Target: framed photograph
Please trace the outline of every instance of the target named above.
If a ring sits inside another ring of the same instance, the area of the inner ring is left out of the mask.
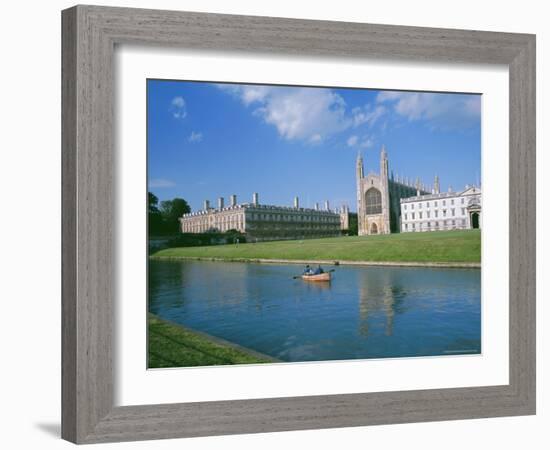
[[[62,436],[69,441],[83,443],[169,438],[535,414],[535,39],[533,35],[86,6],[63,10],[63,343]]]

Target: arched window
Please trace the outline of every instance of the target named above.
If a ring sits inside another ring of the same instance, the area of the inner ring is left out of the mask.
[[[382,205],[381,194],[379,190],[375,188],[370,188],[366,193],[365,197],[366,203],[366,215],[373,214],[380,214],[382,210]]]

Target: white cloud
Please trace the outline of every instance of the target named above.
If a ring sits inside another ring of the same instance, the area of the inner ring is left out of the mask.
[[[176,183],[172,181],[167,179],[158,178],[156,179],[151,179],[148,184],[149,188],[167,188],[172,187],[176,185]]]
[[[203,138],[203,134],[200,132],[198,132],[192,131],[188,139],[189,142],[201,142]]]
[[[423,120],[427,122],[432,128],[449,129],[463,129],[468,128],[479,123],[481,111],[481,97],[477,95],[429,93],[384,91],[379,93],[377,97],[377,102],[390,104],[396,113],[406,118],[410,121]]]
[[[357,135],[353,135],[348,138],[347,143],[348,146],[353,147],[358,143],[358,137]]]
[[[172,99],[171,104],[170,110],[172,113],[174,118],[179,119],[183,119],[187,116],[186,103],[183,97],[179,96],[177,96]]]
[[[247,86],[242,89],[241,94],[241,98],[244,104],[247,106],[255,102],[260,102],[264,101],[272,89],[267,86]]]
[[[342,97],[329,89],[295,88],[264,86],[249,86],[219,85],[220,89],[230,93],[240,99],[247,106],[253,105],[257,108],[252,112],[266,123],[275,126],[280,137],[287,140],[300,140],[312,144],[320,143],[330,136],[349,128],[352,124],[352,120],[346,116],[346,106]]]
[[[245,106],[249,106],[251,104],[255,102],[260,102],[264,100],[273,88],[269,86],[255,85],[244,85],[222,84],[216,84],[219,89],[232,95],[241,101]]]
[[[346,142],[349,147],[356,148],[371,148],[374,144],[374,140],[371,136],[367,135],[360,137],[356,135],[353,135],[348,138]]]
[[[357,107],[352,110],[353,119],[353,123],[355,127],[357,127],[365,123],[371,128],[387,111],[386,107],[382,105],[377,105],[374,109],[369,103],[363,107]]]
[[[315,134],[310,137],[309,142],[312,144],[318,144],[322,142],[322,138],[320,134]]]

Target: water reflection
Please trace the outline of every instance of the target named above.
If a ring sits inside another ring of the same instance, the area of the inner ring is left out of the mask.
[[[470,353],[480,353],[480,270],[383,267],[338,267],[331,283],[314,283],[292,278],[301,269],[294,265],[269,265],[238,263],[196,262],[167,262],[151,261],[149,275],[149,308],[154,314],[287,361],[302,361],[448,354],[449,350]]]

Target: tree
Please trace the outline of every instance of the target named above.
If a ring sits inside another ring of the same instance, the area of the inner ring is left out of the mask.
[[[162,215],[162,219],[165,231],[170,232],[177,232],[179,229],[179,218],[184,214],[191,212],[191,208],[185,200],[181,198],[175,198],[172,200],[168,200],[160,202],[160,214]]]
[[[163,223],[162,217],[161,213],[158,208],[158,198],[152,193],[148,191],[148,228],[149,234],[157,234],[162,233]]]
[[[148,193],[148,212],[150,213],[159,212],[158,207],[158,197],[156,197],[153,193],[149,192]]]
[[[358,235],[358,218],[357,214],[353,213],[349,213],[349,225],[348,234],[351,235]]]

